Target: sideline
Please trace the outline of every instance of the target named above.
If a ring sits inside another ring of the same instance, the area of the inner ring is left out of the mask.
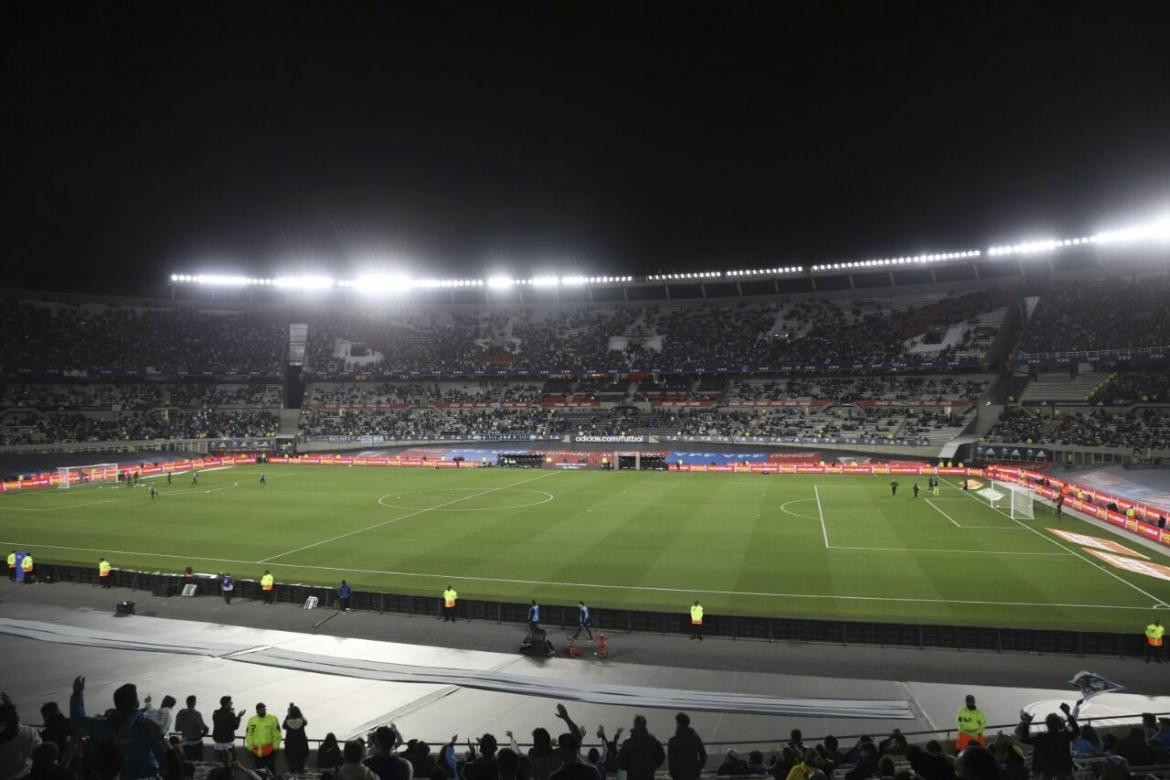
[[[597,589],[604,590],[763,597],[768,598],[839,600],[848,601],[1003,606],[1017,607],[1126,610],[1149,611],[1148,606],[979,600],[934,599],[930,598],[767,592],[606,584],[574,582],[532,580],[451,574],[444,574],[283,563],[273,563],[272,566],[321,571],[464,581]],[[39,544],[30,546],[37,548],[169,558],[183,560],[258,566],[257,561],[83,547]],[[23,542],[0,540],[0,545],[23,545]],[[330,586],[319,585],[326,589]]]

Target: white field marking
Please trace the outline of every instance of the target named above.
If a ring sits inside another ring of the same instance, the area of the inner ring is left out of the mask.
[[[963,529],[982,530],[1016,531],[1021,530],[1018,526],[1010,525],[999,525],[995,526],[983,525],[962,525],[956,521],[939,507],[934,504],[930,498],[925,501],[956,526]],[[961,500],[961,497],[957,497]]]
[[[1075,550],[1029,526],[1011,517],[1009,513],[1005,513],[1000,509],[992,507],[998,512],[1025,529],[1068,552],[1097,569],[1154,601],[1155,605],[1160,604],[1170,607],[1164,600],[1160,599],[1138,586],[1131,583],[1115,573],[1080,554]],[[944,478],[945,483],[962,494],[965,493],[960,488]],[[968,497],[983,505],[982,501],[966,492]]]
[[[940,548],[881,547],[859,546],[848,546],[834,545],[829,549],[836,550],[872,551],[915,553],[971,554],[980,554],[1001,556],[1005,555],[1037,557],[1066,557],[1066,553],[1014,551],[979,550]]]
[[[45,508],[7,507],[0,506],[0,508],[12,511],[48,512],[57,512],[103,504],[110,503],[141,500],[142,494],[136,494],[131,496],[93,501]],[[163,492],[159,492],[158,496],[175,496],[199,493],[214,493],[238,487],[241,483],[237,481],[233,483],[205,489],[201,488],[190,488]]]
[[[939,599],[904,597],[862,596],[831,594],[786,593],[661,587],[531,580],[460,575],[364,569],[282,563],[274,563],[270,566],[299,569],[450,580],[596,589],[717,595],[883,602],[1007,606],[1020,607],[1131,610],[1149,610],[1146,606],[1036,602]],[[36,548],[171,558],[175,559],[256,566],[266,562],[110,549],[39,544],[31,545],[16,541],[0,541],[0,545],[15,545]],[[1170,606],[1159,602],[1164,608]]]
[[[814,495],[817,506],[820,523],[822,529],[825,548],[828,549],[831,547],[827,531],[822,505],[820,500],[818,487],[814,483]]]
[[[956,528],[961,528],[963,527],[948,514],[935,505],[928,497],[925,502],[933,508],[953,524]]]
[[[788,501],[780,505],[780,511],[784,512],[792,516],[803,519],[812,520],[816,520],[819,518],[806,515],[802,515],[788,510],[787,507],[792,504],[809,501],[814,499],[803,498]]]
[[[518,492],[539,494],[546,498],[525,504],[505,506],[462,508],[447,510],[460,512],[475,511],[513,510],[533,507],[548,503],[555,499],[554,495],[545,491],[526,489],[519,489]],[[430,508],[422,508],[410,506],[398,505],[384,503],[384,500],[394,494],[386,494],[378,499],[377,503],[387,508],[394,509],[420,510],[425,509],[429,512]],[[430,492],[465,492],[476,490],[475,488],[461,488],[449,490],[439,489],[431,491],[407,491],[399,495],[415,495]]]
[[[501,490],[514,487],[561,473],[560,471],[553,471],[533,478],[527,479],[511,485],[501,486],[488,489],[430,507],[410,512],[410,513],[362,528],[332,537],[262,559],[257,563],[267,563],[282,557],[336,541],[361,533],[372,530],[406,519],[476,497]]]

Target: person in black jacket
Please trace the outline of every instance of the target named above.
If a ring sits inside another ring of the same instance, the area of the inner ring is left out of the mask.
[[[702,740],[690,725],[690,718],[686,713],[678,712],[676,716],[676,734],[669,739],[667,749],[668,771],[672,780],[697,780],[706,764],[707,756]]]
[[[867,742],[860,745],[859,750],[860,758],[856,765],[845,774],[845,780],[863,780],[874,777],[877,773],[878,769],[879,758],[876,746],[871,742]]]
[[[619,769],[626,772],[627,780],[653,780],[656,771],[666,761],[666,754],[660,742],[648,732],[645,717],[637,714],[629,736],[619,750]]]
[[[1048,780],[1064,777],[1071,777],[1073,770],[1071,743],[1080,735],[1080,729],[1067,704],[1062,703],[1059,708],[1065,713],[1068,729],[1058,714],[1050,713],[1045,720],[1047,732],[1030,735],[1031,715],[1021,711],[1021,720],[1016,729],[1018,741],[1033,746],[1033,771],[1044,776]]]
[[[224,766],[231,766],[234,762],[235,732],[240,727],[241,719],[247,710],[241,710],[237,713],[233,712],[232,698],[224,695],[221,699],[221,707],[213,712],[213,725],[212,734],[214,751],[220,756]]]
[[[740,758],[734,749],[729,749],[723,762],[716,771],[717,775],[724,776],[745,775],[749,773],[747,762]]]

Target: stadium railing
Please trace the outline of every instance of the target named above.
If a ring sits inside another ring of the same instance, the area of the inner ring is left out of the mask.
[[[1144,638],[1138,632],[1128,633],[1017,628],[788,618],[767,616],[706,614],[703,634],[713,637],[788,642],[876,645],[886,647],[929,648],[1077,655],[1137,656],[1144,648]],[[594,607],[595,630],[668,634],[690,633],[689,616],[681,612],[662,612]],[[149,591],[157,597],[179,596],[185,584],[195,584],[200,596],[220,596],[217,577],[114,569],[112,586]],[[440,619],[442,607],[440,597],[353,590],[350,608],[374,612],[430,616]],[[522,625],[527,623],[529,604],[516,602],[460,599],[459,618]],[[321,609],[337,605],[336,590],[322,586],[276,583],[274,599],[279,602],[304,604],[309,597],[316,597]],[[96,567],[47,563],[37,561],[38,580],[98,584]],[[542,626],[565,629],[576,626],[577,606],[546,604],[542,606]],[[234,598],[260,600],[262,596],[258,580],[235,580]]]

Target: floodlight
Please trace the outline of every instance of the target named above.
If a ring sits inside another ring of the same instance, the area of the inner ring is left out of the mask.
[[[367,274],[361,275],[347,285],[339,281],[337,286],[350,286],[354,287],[364,294],[372,294],[399,293],[408,290],[412,285],[412,279],[405,273],[386,273],[384,274]]]
[[[494,289],[506,289],[512,287],[515,282],[511,277],[500,275],[488,277],[487,284],[488,287]]]
[[[335,281],[329,277],[321,275],[301,275],[299,276],[290,276],[278,277],[273,280],[273,285],[285,289],[306,290],[317,290],[330,289],[335,285]]]

